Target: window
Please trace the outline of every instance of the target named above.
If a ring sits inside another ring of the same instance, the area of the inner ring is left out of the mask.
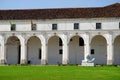
[[[84,40],[81,38],[79,38],[79,46],[84,46]]]
[[[52,30],[57,30],[57,24],[52,24]]]
[[[63,53],[62,49],[60,49],[59,52],[60,55],[64,54]]]
[[[31,29],[34,30],[36,30],[36,24],[32,24],[34,25],[31,25]]]
[[[119,23],[119,30],[120,28],[120,21]]]
[[[74,29],[79,29],[79,23],[74,23]]]
[[[62,46],[62,41],[60,37],[59,40],[59,46]]]
[[[39,49],[39,59],[41,59],[41,49]]]
[[[16,24],[11,24],[11,31],[15,31],[16,29]]]
[[[101,29],[101,23],[96,23],[96,29]]]
[[[91,49],[91,54],[94,54],[94,49]]]

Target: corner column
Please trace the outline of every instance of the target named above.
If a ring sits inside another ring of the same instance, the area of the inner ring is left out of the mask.
[[[0,64],[6,64],[6,45],[7,44],[3,43],[0,45],[1,47],[0,46],[1,50],[0,54],[1,53],[0,57],[1,56]]]

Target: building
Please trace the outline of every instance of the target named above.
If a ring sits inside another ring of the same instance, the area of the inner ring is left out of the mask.
[[[116,3],[111,5],[102,7],[84,8],[69,8],[47,9],[36,9],[14,10],[0,10],[0,64],[81,64],[86,61],[86,55],[91,54],[95,59],[94,63],[96,64],[105,65],[109,65],[113,64],[116,65],[120,65],[120,3]]]

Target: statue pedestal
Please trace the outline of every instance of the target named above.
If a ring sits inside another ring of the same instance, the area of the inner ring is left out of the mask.
[[[95,62],[92,62],[82,61],[82,66],[95,66],[94,63]]]

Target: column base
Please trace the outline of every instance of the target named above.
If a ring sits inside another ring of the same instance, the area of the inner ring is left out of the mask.
[[[69,64],[68,61],[70,60],[64,60],[63,59],[62,64],[66,65],[64,64]]]
[[[47,64],[47,60],[43,59],[42,61],[41,59],[41,63],[42,65],[46,65]]]
[[[6,64],[6,60],[2,59],[0,61],[1,66],[2,65]]]
[[[81,65],[84,66],[95,66],[94,62],[88,62],[83,60]]]
[[[113,65],[113,60],[107,60],[107,65]]]
[[[19,64],[27,64],[26,60],[21,60],[21,63]]]

